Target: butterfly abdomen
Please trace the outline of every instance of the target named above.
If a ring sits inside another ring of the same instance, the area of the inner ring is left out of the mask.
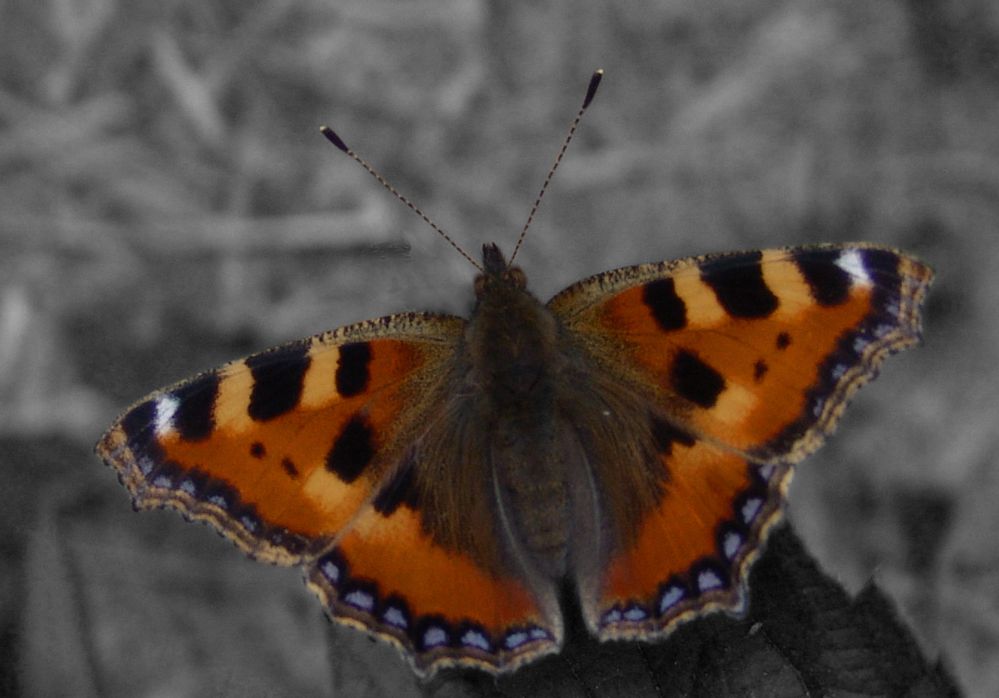
[[[570,523],[570,505],[565,460],[559,452],[551,419],[546,419],[530,425],[508,421],[497,422],[491,434],[490,461],[495,482],[497,504],[504,522],[509,545],[521,556],[526,554],[535,569],[550,577],[558,577],[565,573]]]

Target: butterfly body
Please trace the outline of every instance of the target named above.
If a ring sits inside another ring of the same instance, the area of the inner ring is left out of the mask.
[[[479,421],[475,427],[486,472],[485,482],[491,485],[495,520],[500,523],[500,538],[512,559],[525,568],[525,573],[557,579],[567,573],[573,518],[577,524],[596,519],[592,496],[579,498],[586,490],[584,466],[574,455],[582,452],[571,422],[566,418],[566,389],[580,369],[578,358],[568,355],[557,318],[526,289],[526,278],[519,268],[509,267],[495,245],[484,247],[484,272],[476,281],[476,304],[466,331],[469,359],[468,383]]]
[[[793,465],[820,446],[856,389],[874,376],[882,358],[920,340],[920,306],[933,274],[928,267],[894,249],[856,243],[753,251],[626,267],[580,281],[543,304],[528,292],[523,272],[507,264],[496,246],[486,246],[470,319],[411,312],[342,328],[243,359],[147,396],[118,418],[96,450],[118,473],[139,508],[167,506],[212,525],[255,558],[301,568],[331,617],[395,643],[422,676],[452,664],[503,673],[560,648],[564,631],[557,591],[565,580],[576,592],[587,630],[599,638],[658,639],[707,612],[744,610],[748,571],[782,510]]]

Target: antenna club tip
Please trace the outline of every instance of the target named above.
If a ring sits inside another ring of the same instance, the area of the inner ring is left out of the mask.
[[[590,104],[595,96],[598,87],[603,77],[604,73],[604,69],[597,69],[592,76],[589,83],[582,107],[585,110]]]
[[[349,153],[349,148],[339,136],[329,127],[325,125],[320,127],[320,131],[325,138],[344,153]]]

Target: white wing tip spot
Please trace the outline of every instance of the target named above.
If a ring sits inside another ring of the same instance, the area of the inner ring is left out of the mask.
[[[155,433],[159,437],[169,434],[173,429],[173,418],[178,408],[180,403],[179,399],[171,395],[163,395],[156,400],[155,429]]]
[[[872,282],[859,250],[851,249],[841,253],[839,257],[836,261],[836,265],[848,273],[855,281],[864,285],[871,285]]]

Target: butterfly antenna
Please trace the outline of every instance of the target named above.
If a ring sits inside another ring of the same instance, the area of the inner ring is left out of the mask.
[[[583,115],[593,100],[604,73],[603,69],[598,69],[591,77],[582,105],[571,124],[566,136],[552,166],[548,172],[538,195],[531,209],[526,222],[519,236],[509,261],[511,265],[522,245],[523,241],[555,172],[559,166],[581,120]]]
[[[480,271],[484,271],[481,265],[462,248],[441,228],[436,224],[418,207],[396,189],[377,171],[366,161],[349,148],[336,132],[327,126],[323,125],[320,130],[327,140],[360,165],[394,196],[419,216],[460,254]]]

